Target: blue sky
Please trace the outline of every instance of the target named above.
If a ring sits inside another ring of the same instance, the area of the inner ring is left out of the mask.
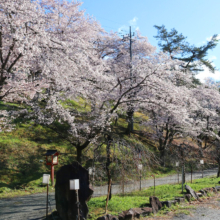
[[[187,37],[188,42],[197,46],[200,46],[204,43],[214,34],[219,34],[220,39],[220,0],[82,0],[83,4],[80,9],[85,9],[87,14],[93,15],[99,22],[103,28],[107,31],[121,32],[125,34],[128,32],[129,26],[132,26],[132,31],[134,31],[138,28],[142,35],[147,36],[149,41],[152,45],[157,46],[157,41],[153,36],[157,35],[157,30],[152,26],[157,25],[161,26],[163,23],[168,30],[175,28],[180,33]],[[219,70],[220,68],[220,41],[219,44],[216,48],[209,52],[208,57]],[[214,74],[208,72],[208,69],[198,75],[202,82],[205,76],[206,77],[210,76],[216,80],[220,80],[220,71],[218,71]]]

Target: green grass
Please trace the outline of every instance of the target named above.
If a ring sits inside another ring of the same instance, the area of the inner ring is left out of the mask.
[[[137,191],[129,193],[122,195],[113,195],[111,199],[108,204],[108,214],[118,215],[118,213],[127,210],[131,208],[146,207],[149,202],[149,197],[154,195],[154,188],[150,187],[141,191]],[[182,196],[182,184],[168,184],[166,185],[156,186],[155,195],[161,201],[172,200],[176,197]],[[92,198],[88,203],[89,211],[90,209],[91,219],[95,219],[100,216],[102,216],[105,210],[105,206],[106,202],[105,203],[106,196],[104,197]],[[218,184],[219,178],[212,177],[206,178],[195,180],[191,183],[185,183],[191,186],[195,191],[199,191],[200,189],[208,187],[212,187]],[[177,204],[177,205],[173,206],[169,209],[164,207],[158,214],[158,216],[166,214],[169,211],[175,211],[175,213],[182,213],[189,214],[188,207]],[[184,191],[185,193],[185,188]]]
[[[63,102],[62,103],[63,107],[67,108],[74,109],[80,112],[86,112],[91,111],[91,107],[90,103],[86,102],[86,100],[80,97],[77,101],[72,100],[68,99]]]

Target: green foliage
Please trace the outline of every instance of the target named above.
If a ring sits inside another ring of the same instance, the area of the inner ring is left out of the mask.
[[[68,99],[60,103],[64,106],[63,107],[79,111],[80,112],[86,112],[91,111],[91,108],[90,103],[89,103],[84,99],[80,97],[79,96],[78,100],[72,100]]]
[[[164,25],[160,26],[155,25],[154,27],[156,28],[158,32],[157,36],[154,37],[159,40],[158,44],[160,48],[161,48],[163,52],[167,52],[174,59],[178,59],[185,62],[185,65],[183,66],[182,67],[196,73],[199,71],[203,71],[204,69],[200,66],[202,65],[206,67],[213,73],[216,69],[212,63],[212,62],[207,59],[206,58],[209,50],[210,50],[214,49],[217,45],[219,40],[218,39],[216,34],[205,44],[201,46],[197,47],[188,43],[183,35],[178,33],[176,29],[173,28],[170,32],[168,32]],[[197,80],[193,79],[195,84],[196,83],[200,84],[201,83]]]

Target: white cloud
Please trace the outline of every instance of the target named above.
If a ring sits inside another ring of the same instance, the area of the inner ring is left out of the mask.
[[[133,30],[138,31],[139,31],[139,27],[137,25],[138,17],[135,16],[135,17],[128,22],[129,24],[129,26],[126,25],[124,25],[118,28],[118,32],[123,32],[121,31],[128,32],[129,32],[129,27],[130,25],[132,27],[132,31],[135,31]]]
[[[209,41],[213,38],[212,37],[212,36],[209,37],[205,39],[208,41]],[[218,34],[217,39],[218,40],[220,40],[220,34]]]
[[[121,26],[119,29],[118,27],[118,32],[128,32],[129,31],[129,27],[125,25]]]
[[[129,21],[130,26],[136,26],[137,25],[137,21],[138,19],[139,18],[135,17],[133,19]]]
[[[217,57],[213,55],[214,56],[209,57],[209,60],[212,61],[217,59]],[[213,63],[213,65],[214,65],[214,64]]]
[[[195,76],[196,78],[201,79],[199,80],[203,83],[205,82],[205,78],[211,78],[216,81],[220,81],[220,71],[215,71],[215,73],[211,73],[208,69],[207,67],[203,67],[204,69],[205,70],[201,72]]]

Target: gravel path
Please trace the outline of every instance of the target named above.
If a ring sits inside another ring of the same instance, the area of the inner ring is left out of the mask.
[[[195,212],[191,215],[193,216],[187,215],[182,214],[177,217],[174,217],[173,220],[219,220],[220,218],[220,210],[216,209],[213,209],[205,207],[201,207],[197,208]]]
[[[39,194],[35,194],[19,197],[4,199],[0,199],[0,220],[7,220],[11,219],[22,220],[40,220],[45,219],[46,211],[46,193],[41,193]],[[156,185],[159,185],[171,183],[177,183],[177,175],[173,175],[168,177],[160,178],[156,179]],[[95,196],[106,195],[107,187],[105,191],[105,186],[101,187],[95,187]],[[55,209],[55,196],[54,192],[49,194],[51,198],[49,198],[51,205],[51,209],[49,206],[49,212]],[[217,170],[214,169],[204,171],[204,176],[216,175]],[[153,185],[153,180],[144,180],[141,187],[148,187]],[[120,193],[121,191],[120,186],[114,185],[113,193]],[[193,174],[193,179],[201,178],[201,171]],[[131,191],[135,189],[130,186],[133,186],[129,184],[125,187]],[[220,211],[218,212],[219,218],[212,217],[212,220],[220,220]],[[186,218],[189,216],[183,216],[182,220],[183,219],[191,220],[195,220],[194,219]],[[189,180],[190,174],[187,174],[187,180]],[[179,220],[181,216],[174,220]],[[210,219],[208,218],[200,218],[203,219]]]
[[[191,214],[189,215],[181,214],[171,219],[174,220],[220,220],[220,205],[219,196],[218,194],[217,198],[213,198],[207,202],[206,200],[204,203],[198,205],[198,206],[195,210],[191,211]]]

